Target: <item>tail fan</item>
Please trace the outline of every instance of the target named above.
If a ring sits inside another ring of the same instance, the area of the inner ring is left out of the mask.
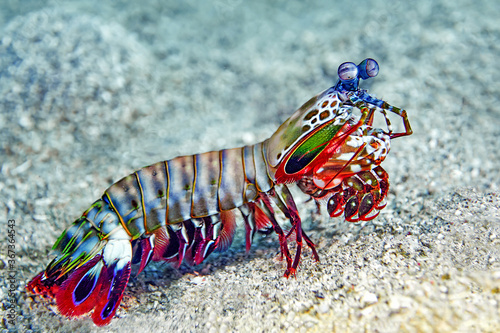
[[[63,282],[56,296],[56,301],[58,308],[62,315],[69,317],[79,317],[91,311],[96,306],[96,300],[101,288],[102,280],[100,278],[103,265],[101,259],[101,255],[97,255],[91,260],[71,274],[68,279]]]
[[[117,310],[121,301],[130,276],[131,268],[131,264],[129,260],[123,267],[124,261],[118,261],[109,267],[101,273],[102,281],[102,285],[98,298],[97,304],[92,315],[92,319],[95,324],[99,326],[103,326],[109,324]]]
[[[130,239],[124,229],[115,231],[108,239],[102,239],[91,224],[81,220],[77,220],[74,225],[63,233],[53,249],[59,251],[59,255],[49,264],[47,268],[32,279],[27,285],[27,290],[35,294],[55,298],[58,309],[62,315],[71,318],[83,316],[93,311],[91,320],[100,327],[109,324],[119,306],[131,272],[131,265],[132,249]]]

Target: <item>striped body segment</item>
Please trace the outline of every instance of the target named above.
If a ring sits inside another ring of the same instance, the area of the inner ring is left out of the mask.
[[[264,142],[256,145],[211,152],[189,156],[182,156],[145,167],[118,181],[106,190],[101,200],[112,208],[121,224],[133,241],[145,234],[150,234],[159,228],[178,223],[195,218],[201,218],[218,214],[223,211],[229,211],[256,200],[259,192],[267,192],[275,185],[268,174],[264,151]],[[94,215],[99,220],[102,215]],[[95,224],[99,225],[98,220],[93,220]]]

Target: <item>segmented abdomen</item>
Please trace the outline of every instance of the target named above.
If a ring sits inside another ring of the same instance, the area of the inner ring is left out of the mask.
[[[268,175],[265,157],[265,142],[256,145],[179,157],[147,166],[120,180],[107,189],[102,198],[84,214],[102,228],[101,223],[109,211],[100,204],[96,207],[97,203],[102,200],[115,212],[119,222],[125,229],[131,238],[135,239],[145,233],[150,233],[163,226],[179,223],[194,218],[201,218],[231,210],[256,199],[259,192],[266,192],[273,187],[273,182]]]

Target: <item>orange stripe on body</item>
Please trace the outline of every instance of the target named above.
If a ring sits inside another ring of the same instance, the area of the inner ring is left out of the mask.
[[[118,217],[120,222],[120,223],[125,230],[128,235],[132,238],[132,234],[129,231],[123,220],[123,219],[116,208],[111,199],[111,198],[107,192],[105,192],[106,197],[107,196],[109,203],[113,209],[113,210]]]

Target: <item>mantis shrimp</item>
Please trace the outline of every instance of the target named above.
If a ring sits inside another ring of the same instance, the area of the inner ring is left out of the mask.
[[[278,236],[281,254],[286,260],[285,277],[296,275],[304,242],[310,248],[315,259],[319,260],[314,244],[303,229],[298,210],[288,186],[296,182],[300,190],[318,202],[326,202],[328,212],[332,218],[344,214],[346,221],[372,220],[385,207],[389,186],[388,175],[380,165],[389,153],[391,139],[413,134],[405,111],[374,97],[359,87],[359,82],[376,76],[380,68],[374,59],[366,59],[357,65],[349,61],[339,66],[337,84],[313,97],[288,118],[269,139],[254,145],[174,158],[147,166],[123,178],[108,188],[57,240],[53,248],[57,254],[47,267],[28,283],[27,288],[32,293],[54,298],[61,314],[68,317],[77,317],[90,313],[95,324],[101,326],[109,324],[119,306],[131,273],[131,264],[137,264],[139,274],[150,261],[166,261],[178,266],[183,262],[194,265],[201,264],[213,250],[225,250],[230,246],[236,230],[235,210],[240,210],[244,221],[247,252],[256,232],[274,232]],[[393,131],[387,115],[388,111],[402,117],[405,131],[397,133]],[[286,233],[275,217],[275,209],[280,210],[292,225]],[[376,110],[383,115],[387,128],[383,129],[372,126]],[[295,240],[295,253],[292,258],[288,242],[291,237]]]

